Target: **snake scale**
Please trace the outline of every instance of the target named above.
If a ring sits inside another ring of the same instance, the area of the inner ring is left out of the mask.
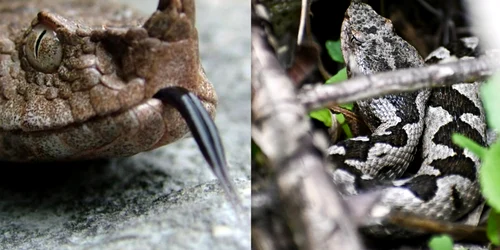
[[[190,131],[215,174],[221,182],[225,191],[235,195],[226,172],[226,164],[223,147],[213,120],[217,103],[217,97],[213,86],[206,77],[199,58],[197,31],[195,27],[195,0],[160,0],[156,11],[147,19],[133,10],[114,1],[48,0],[31,0],[11,1],[1,0],[0,5],[0,118],[0,161],[31,162],[89,159],[132,155],[168,144],[181,138]]]
[[[334,181],[338,184],[344,195],[354,195],[369,190],[377,189],[381,191],[381,203],[387,205],[396,210],[443,220],[454,221],[471,211],[481,199],[478,183],[479,159],[471,153],[453,144],[451,140],[452,133],[460,133],[485,146],[486,128],[484,114],[478,94],[479,83],[473,84],[459,84],[430,90],[426,89],[414,92],[391,95],[356,102],[361,117],[368,125],[373,134],[353,138],[338,143],[329,147],[329,157],[338,167],[332,171]],[[424,61],[419,55],[416,49],[396,34],[391,21],[377,14],[369,5],[353,0],[347,11],[342,25],[341,40],[341,47],[345,59],[349,77],[424,65]],[[448,49],[440,48],[428,56],[427,63],[434,62],[451,57]],[[464,45],[473,47],[478,44],[465,38]]]

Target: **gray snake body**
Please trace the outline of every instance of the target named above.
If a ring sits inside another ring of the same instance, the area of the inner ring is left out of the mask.
[[[358,194],[369,189],[379,189],[382,193],[381,203],[397,210],[443,220],[457,220],[476,206],[480,198],[477,174],[479,166],[479,159],[471,153],[452,143],[452,133],[460,133],[485,146],[486,126],[484,120],[484,113],[478,95],[478,84],[456,84],[451,87],[447,87],[385,96],[357,102],[361,116],[365,120],[372,131],[372,135],[356,137],[336,144],[329,148],[329,157],[338,167],[332,172],[334,180],[340,187],[344,195]],[[412,46],[395,34],[390,20],[381,17],[368,5],[353,1],[347,11],[342,30],[342,49],[350,76],[365,75],[402,68],[423,66],[424,62]],[[447,49],[442,48],[429,56],[427,61],[432,62],[449,56]]]

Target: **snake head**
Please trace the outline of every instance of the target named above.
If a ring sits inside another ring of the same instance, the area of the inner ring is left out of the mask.
[[[23,74],[12,78],[26,78],[9,92],[19,92],[27,103],[15,105],[26,106],[31,110],[23,117],[5,117],[3,125],[13,129],[19,129],[28,132],[54,130],[77,124],[82,124],[93,119],[112,116],[132,110],[142,111],[146,109],[152,111],[158,111],[163,119],[163,129],[156,126],[151,131],[163,130],[154,135],[149,131],[148,141],[129,147],[129,152],[116,152],[115,155],[127,155],[155,148],[172,142],[184,136],[188,131],[188,126],[177,111],[165,103],[159,103],[153,96],[161,90],[170,87],[182,88],[194,94],[201,102],[212,118],[215,114],[217,99],[215,91],[205,74],[200,62],[198,47],[198,37],[194,21],[194,0],[160,0],[157,9],[148,20],[142,22],[136,16],[124,14],[120,15],[110,13],[111,17],[103,18],[94,18],[91,11],[105,12],[107,10],[93,10],[94,6],[90,3],[76,1],[71,3],[73,8],[87,12],[70,15],[65,17],[54,11],[44,10],[40,12],[24,33],[18,48]],[[144,123],[146,114],[136,114],[138,121]],[[78,16],[92,17],[81,20]],[[93,151],[92,155],[100,155]],[[113,149],[109,154],[113,155]]]
[[[349,76],[364,75],[393,70],[399,68],[418,67],[423,65],[423,60],[413,46],[409,45],[406,41],[397,35],[391,21],[381,16],[367,4],[363,3],[358,0],[352,1],[345,13],[344,19],[341,30],[341,48],[344,58]],[[399,58],[400,60],[396,62],[393,58]]]
[[[197,31],[195,27],[195,9],[194,0],[160,0],[156,11],[143,23],[135,14],[125,10],[116,11],[117,7],[103,2],[79,1],[59,4],[38,13],[27,29],[20,29],[24,18],[14,15],[4,20],[17,20],[7,24],[9,31],[22,30],[8,35],[9,40],[0,36],[0,51],[14,59],[4,60],[1,69],[12,67],[0,82],[0,122],[0,158],[16,161],[84,159],[126,156],[153,149],[180,139],[190,131],[210,166],[233,201],[238,200],[226,173],[226,162],[223,147],[213,120],[217,99],[213,86],[208,80],[200,63]],[[35,9],[48,6],[38,6],[35,0],[27,6],[13,4],[13,9]],[[64,13],[65,4],[73,11]],[[94,14],[105,13],[103,17]]]

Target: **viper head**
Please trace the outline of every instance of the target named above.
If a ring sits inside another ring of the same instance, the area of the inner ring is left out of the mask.
[[[207,161],[227,192],[235,199],[235,194],[226,172],[226,163],[223,147],[213,120],[217,103],[217,98],[213,85],[208,81],[200,62],[198,47],[198,35],[195,26],[195,9],[194,0],[160,0],[157,9],[143,24],[133,23],[123,26],[115,26],[112,21],[107,24],[87,23],[67,19],[61,15],[47,11],[40,12],[32,22],[30,27],[24,34],[20,51],[21,65],[25,72],[28,86],[36,92],[42,89],[54,89],[52,99],[61,99],[67,105],[57,114],[46,114],[54,109],[47,108],[33,111],[32,116],[45,116],[49,119],[25,119],[19,124],[19,128],[26,132],[40,132],[71,127],[77,127],[89,121],[102,119],[112,116],[134,116],[142,126],[147,128],[154,119],[140,117],[145,113],[159,113],[164,126],[151,125],[150,127],[159,127],[163,132],[143,130],[132,143],[146,142],[150,145],[128,146],[114,145],[103,152],[97,150],[84,154],[94,158],[112,155],[117,152],[115,156],[132,154],[162,146],[183,137],[189,129]],[[44,106],[53,105],[47,98],[40,98]],[[65,115],[63,119],[56,119],[58,115]],[[71,157],[78,158],[80,151]],[[117,146],[115,151],[108,149]],[[180,115],[184,120],[178,119]]]

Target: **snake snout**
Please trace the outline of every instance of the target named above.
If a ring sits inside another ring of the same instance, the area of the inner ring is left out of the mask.
[[[163,12],[167,11],[170,9],[174,9],[178,11],[186,14],[192,21],[194,24],[195,12],[195,7],[194,0],[160,0],[158,4],[157,10]]]
[[[195,26],[195,6],[193,0],[167,0],[163,1],[160,1],[156,12],[154,12],[150,18],[145,22],[143,26],[148,32],[149,36],[157,38],[163,41],[174,42],[196,38],[197,38],[197,32]]]

